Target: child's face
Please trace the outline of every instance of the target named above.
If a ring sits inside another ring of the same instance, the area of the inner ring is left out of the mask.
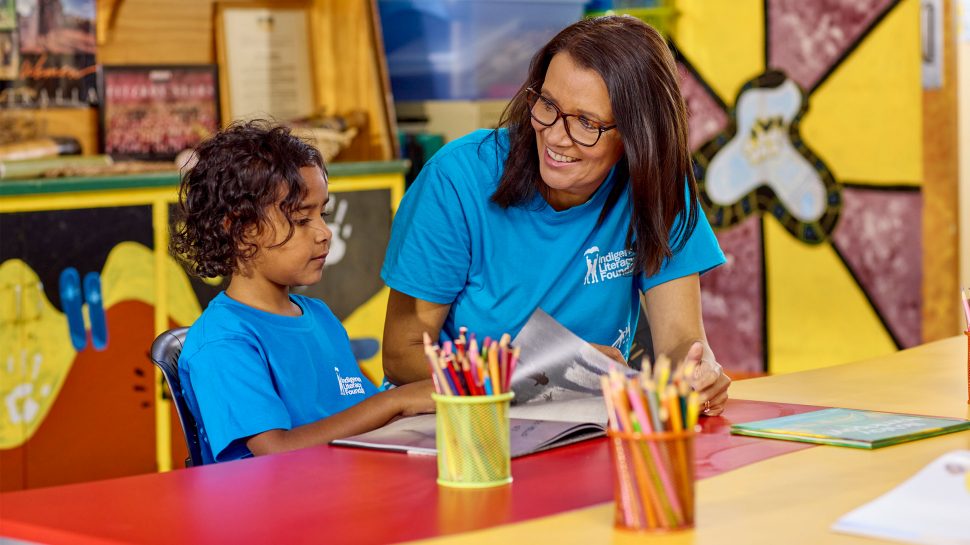
[[[289,225],[283,213],[276,204],[268,211],[269,223],[256,237],[259,250],[252,259],[251,268],[253,275],[279,287],[288,287],[314,284],[321,279],[325,261],[330,248],[332,233],[324,220],[324,209],[329,199],[327,181],[319,167],[301,167],[300,172],[308,191],[298,210],[292,216],[294,231],[291,238],[282,245],[277,245],[284,240],[289,229]]]

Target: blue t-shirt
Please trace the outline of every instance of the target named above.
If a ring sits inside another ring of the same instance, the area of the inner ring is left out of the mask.
[[[302,309],[302,316],[295,317],[278,315],[253,308],[232,299],[223,292],[215,297],[189,330],[178,364],[183,393],[199,428],[203,463],[219,462],[252,456],[245,443],[250,436],[274,429],[287,430],[325,418],[353,406],[376,392],[376,388],[363,375],[352,353],[346,330],[323,301],[292,294],[290,299]]]
[[[629,182],[617,179],[613,171],[586,203],[557,212],[538,193],[532,202],[504,209],[489,200],[497,188],[508,152],[508,132],[500,129],[497,143],[490,130],[479,130],[448,144],[432,157],[403,198],[394,221],[390,242],[381,274],[388,287],[428,302],[452,304],[442,330],[453,338],[461,325],[480,336],[496,338],[505,332],[516,335],[536,308],[541,308],[585,341],[616,347],[627,356],[639,314],[639,293],[673,279],[707,271],[725,260],[706,217],[701,212],[695,229],[682,249],[664,263],[655,275],[632,274],[634,254],[625,245],[631,218],[630,191],[624,191],[601,223],[599,217],[613,184]]]

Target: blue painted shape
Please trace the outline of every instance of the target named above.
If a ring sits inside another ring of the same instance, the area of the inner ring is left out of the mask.
[[[84,291],[84,298],[88,305],[88,315],[90,323],[92,339],[92,343],[95,349],[100,351],[106,348],[108,340],[108,333],[102,295],[100,277],[99,273],[95,272],[90,272],[85,275],[83,283]]]
[[[82,310],[82,294],[80,282],[80,276],[76,268],[68,267],[61,272],[59,279],[59,292],[63,311],[67,319],[69,332],[72,344],[77,351],[83,351],[87,345],[87,335]]]
[[[379,340],[372,338],[361,338],[359,339],[351,339],[350,341],[352,352],[356,360],[359,362],[369,359],[376,355],[380,347]]]

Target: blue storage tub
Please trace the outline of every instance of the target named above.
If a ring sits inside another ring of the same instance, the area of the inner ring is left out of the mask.
[[[417,100],[511,98],[524,82],[532,56],[559,31],[582,17],[586,0],[378,0],[379,9],[390,80],[395,101]]]

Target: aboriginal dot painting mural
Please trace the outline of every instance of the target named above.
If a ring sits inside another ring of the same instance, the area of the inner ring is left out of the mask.
[[[780,373],[830,365],[886,353],[921,342],[921,215],[922,145],[918,2],[911,0],[746,0],[727,2],[683,1],[676,5],[682,11],[671,39],[691,117],[691,141],[702,202],[728,259],[726,265],[702,278],[705,322],[712,347],[725,367],[745,373]]]

